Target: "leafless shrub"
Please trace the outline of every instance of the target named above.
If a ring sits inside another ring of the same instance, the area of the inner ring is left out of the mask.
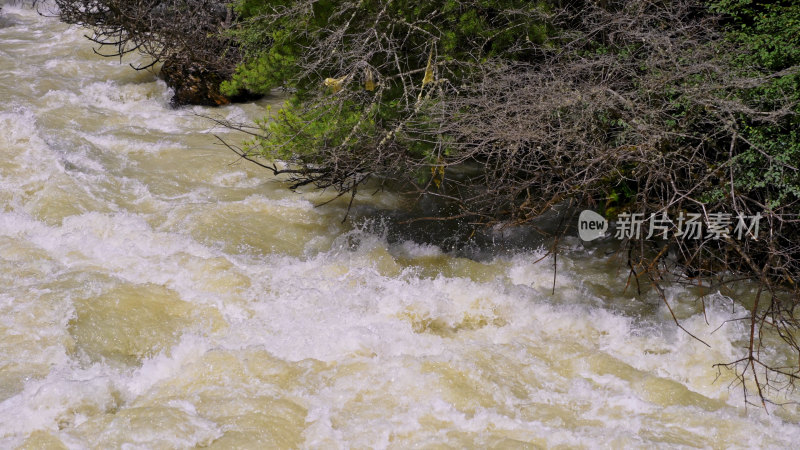
[[[121,57],[136,51],[150,58],[146,64],[132,66],[138,70],[148,69],[159,63],[164,63],[162,70],[168,78],[168,84],[178,86],[176,95],[181,96],[180,87],[194,76],[201,83],[208,80],[212,104],[226,103],[225,99],[217,92],[219,83],[229,77],[241,58],[239,48],[221,32],[230,27],[235,18],[230,0],[54,0],[57,10],[52,12],[65,22],[89,27],[94,33],[87,38],[100,46],[95,52],[106,57]]]
[[[707,224],[714,213],[750,216],[763,214],[761,239],[672,239],[655,245],[642,239],[627,242],[631,278],[646,277],[669,307],[659,283],[675,274],[717,279],[724,290],[725,279],[750,278],[761,286],[751,307],[749,345],[743,358],[724,366],[735,370],[744,388],[745,377],[753,377],[762,404],[766,398],[762,389],[780,385],[793,386],[800,373],[800,349],[795,337],[799,325],[795,309],[800,302],[796,277],[800,270],[800,209],[796,202],[770,207],[758,192],[740,192],[733,187],[737,175],[733,156],[756,145],[743,140],[738,118],[747,117],[756,122],[778,124],[794,115],[792,101],[787,98],[780,107],[761,110],[736,98],[735,91],[759,85],[780,74],[763,73],[761,77],[743,76],[724,64],[725,57],[740,52],[715,31],[714,17],[698,15],[690,3],[633,1],[614,11],[589,5],[576,17],[565,13],[563,20],[580,21],[580,30],[566,46],[537,64],[516,64],[500,61],[482,66],[474,81],[435,105],[441,112],[436,134],[451,138],[447,145],[459,148],[450,164],[478,161],[487,168],[480,183],[488,188],[464,201],[465,209],[487,218],[501,218],[519,223],[530,221],[554,205],[571,198],[586,206],[610,197],[611,180],[621,180],[637,194],[629,212],[648,214],[663,212],[674,218],[683,210],[700,213]],[[783,367],[762,357],[766,334],[778,336],[798,360]],[[714,200],[705,196],[716,185],[727,191],[724,199]],[[666,261],[669,252],[677,255],[681,271]],[[611,52],[596,52],[597,36]],[[773,161],[796,173],[798,164]]]

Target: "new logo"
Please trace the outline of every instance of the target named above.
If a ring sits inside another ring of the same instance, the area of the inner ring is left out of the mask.
[[[601,237],[604,235],[608,228],[608,223],[606,219],[596,212],[589,210],[585,210],[580,213],[578,223],[578,232],[581,239],[585,241],[591,241]]]

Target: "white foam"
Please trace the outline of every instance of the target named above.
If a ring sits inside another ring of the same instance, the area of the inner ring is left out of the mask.
[[[800,440],[800,429],[776,416],[743,408],[740,396],[715,381],[711,365],[741,355],[742,324],[729,323],[713,333],[718,325],[735,316],[722,296],[708,297],[706,321],[682,286],[668,288],[668,299],[680,307],[683,325],[713,346],[709,349],[676,328],[657,299],[624,292],[625,274],[608,273],[597,258],[587,259],[578,245],[560,255],[553,294],[553,259],[540,249],[483,262],[500,275],[488,282],[455,276],[420,276],[418,268],[432,260],[457,261],[437,246],[408,241],[390,245],[383,227],[369,225],[353,230],[339,224],[338,210],[315,208],[317,196],[255,191],[266,181],[248,170],[187,154],[186,168],[171,150],[195,150],[209,124],[193,114],[206,108],[168,109],[169,92],[161,82],[127,78],[126,69],[67,48],[80,42],[78,29],[44,24],[22,9],[19,19],[38,26],[41,37],[62,36],[62,41],[37,43],[31,64],[72,77],[77,63],[88,68],[74,84],[44,79],[55,87],[39,98],[13,97],[0,110],[0,149],[9,164],[0,165],[0,187],[14,193],[0,211],[0,236],[18,259],[13,276],[0,279],[0,306],[10,313],[0,323],[9,349],[21,335],[29,341],[16,362],[43,365],[45,374],[24,379],[17,392],[0,403],[0,447],[19,445],[33,430],[47,430],[72,448],[101,447],[122,441],[135,448],[204,446],[233,428],[206,417],[195,390],[175,381],[186,378],[202,381],[205,396],[236,402],[253,393],[291,400],[308,411],[300,425],[305,447],[387,447],[412,445],[489,446],[502,437],[552,446],[629,446],[678,445],[668,434],[696,433],[701,444],[788,446]],[[73,298],[86,299],[114,286],[159,285],[196,309],[208,309],[219,327],[201,323],[176,331],[175,344],[134,366],[88,361],[69,349]],[[93,201],[93,209],[46,222],[30,211],[49,182]],[[257,237],[263,221],[278,223],[264,240],[299,239],[300,256],[225,247],[238,238]],[[217,353],[248,368],[246,358],[275,358],[276,374],[217,366],[207,374],[199,362]],[[127,421],[140,412],[145,417],[173,417],[181,426],[179,438],[156,426],[138,430]],[[141,167],[166,167],[178,175],[158,186]],[[246,119],[245,107],[233,106],[217,111],[230,120]],[[518,239],[517,230],[496,229],[496,239]],[[60,64],[35,52],[66,55]],[[383,206],[397,203],[394,195],[373,200]],[[38,313],[47,294],[51,311]]]
[[[0,437],[7,437],[17,434],[26,434],[36,430],[56,431],[60,425],[78,426],[86,418],[78,411],[85,410],[107,411],[115,406],[113,382],[107,368],[97,365],[84,370],[55,369],[45,379],[28,381],[21,393],[0,403]]]

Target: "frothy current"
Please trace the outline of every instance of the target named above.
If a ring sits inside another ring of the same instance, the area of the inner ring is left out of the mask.
[[[38,15],[34,11],[7,6],[0,15],[0,448],[276,448],[406,448],[653,447],[791,447],[800,441],[798,407],[747,408],[731,374],[711,366],[740,358],[746,330],[736,321],[717,327],[744,312],[721,294],[705,295],[707,325],[695,290],[676,286],[667,291],[682,324],[710,344],[710,349],[678,330],[657,298],[624,291],[626,273],[613,258],[593,255],[574,241],[574,250],[560,258],[554,295],[552,261],[533,247],[472,259],[448,252],[445,246],[413,239],[389,239],[380,227],[342,221],[346,200],[315,208],[333,194],[293,193],[262,170],[239,162],[212,135],[235,141],[241,137],[216,128],[196,112],[242,122],[262,115],[277,99],[213,110],[202,108],[170,109],[168,88],[153,75],[95,55],[82,30]],[[356,203],[382,211],[399,207],[403,200],[392,193],[360,193]]]

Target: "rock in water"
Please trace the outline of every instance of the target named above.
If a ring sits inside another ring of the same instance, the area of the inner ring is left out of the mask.
[[[181,106],[189,104],[211,106],[217,106],[229,104],[232,100],[220,93],[220,85],[224,79],[220,74],[203,68],[198,63],[185,63],[168,60],[163,65],[161,69],[161,75],[169,87],[175,91],[171,100],[172,106]]]

